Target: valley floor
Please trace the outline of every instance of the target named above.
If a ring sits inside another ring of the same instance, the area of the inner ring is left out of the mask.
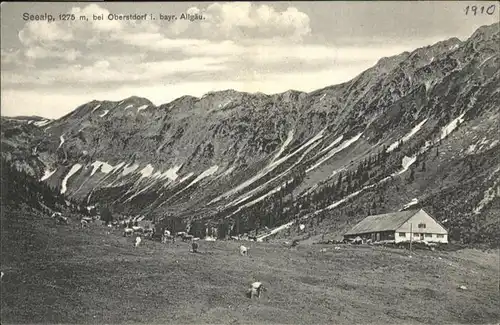
[[[75,220],[70,226],[57,226],[49,219],[24,213],[9,213],[2,217],[1,256],[1,270],[5,273],[1,285],[1,323],[89,323],[210,324],[478,324],[500,322],[499,267],[498,250],[486,252],[470,249],[454,252],[416,251],[410,259],[406,250],[341,245],[339,250],[334,250],[334,245],[310,245],[289,249],[278,244],[260,243],[246,243],[250,248],[249,257],[238,256],[239,241],[200,242],[200,254],[189,253],[190,245],[186,243],[166,244],[144,240],[139,248],[133,248],[133,238],[124,238],[120,229],[106,235],[107,229],[94,227],[80,230]],[[243,295],[252,281],[262,281],[268,289],[260,300],[251,300]],[[463,284],[468,290],[458,289]],[[321,253],[323,246],[328,251]]]

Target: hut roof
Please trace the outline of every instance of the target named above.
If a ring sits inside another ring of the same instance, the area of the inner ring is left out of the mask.
[[[419,209],[411,210],[389,213],[369,216],[364,219],[353,227],[352,229],[348,231],[345,235],[351,235],[367,233],[375,232],[388,231],[396,230],[404,223],[417,213]]]

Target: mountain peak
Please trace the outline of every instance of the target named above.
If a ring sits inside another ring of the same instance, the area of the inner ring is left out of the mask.
[[[476,30],[466,42],[467,46],[471,51],[476,52],[480,51],[491,54],[498,53],[498,43],[500,40],[500,23],[494,23],[496,24],[482,26]]]
[[[497,38],[500,33],[500,22],[499,24],[498,22],[490,25],[484,25],[480,27],[474,32],[470,38],[471,39],[486,40],[490,40],[496,36]]]
[[[391,70],[409,57],[410,53],[406,51],[397,55],[386,57],[381,58],[376,64],[375,67],[377,70],[389,71]]]
[[[143,97],[135,96],[135,95],[127,98],[122,101],[124,103],[140,105],[153,105],[153,103],[148,99]]]

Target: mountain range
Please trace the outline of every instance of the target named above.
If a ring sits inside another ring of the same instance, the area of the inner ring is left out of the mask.
[[[479,28],[465,42],[455,38],[379,60],[375,65],[349,81],[307,93],[292,90],[279,94],[246,93],[229,90],[208,93],[201,97],[184,96],[158,107],[146,98],[134,96],[118,101],[91,101],[80,106],[67,115],[55,120],[39,117],[1,118],[2,158],[18,169],[44,183],[69,199],[87,205],[107,205],[116,214],[141,214],[156,220],[178,219],[191,225],[224,225],[234,233],[255,232],[265,239],[299,235],[298,223],[306,226],[302,236],[339,235],[368,215],[422,207],[449,229],[451,239],[467,243],[498,243],[500,207],[499,84],[499,55],[500,27],[499,23]]]

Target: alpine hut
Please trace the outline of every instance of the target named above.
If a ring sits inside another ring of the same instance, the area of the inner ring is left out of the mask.
[[[396,243],[410,241],[410,237],[414,241],[431,242],[448,243],[448,232],[438,221],[421,208],[417,210],[411,210],[368,216],[343,235],[345,240],[352,240],[358,237],[366,240],[370,238],[372,242],[387,241]]]

